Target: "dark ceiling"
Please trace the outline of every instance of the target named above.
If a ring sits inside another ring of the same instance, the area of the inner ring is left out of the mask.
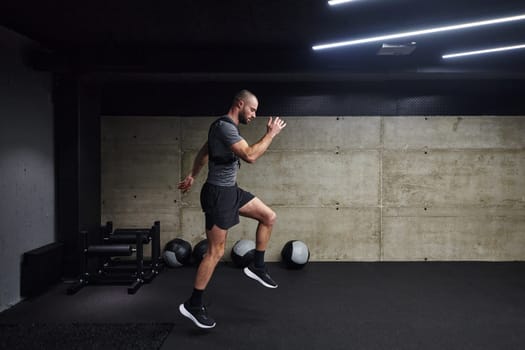
[[[0,6],[0,24],[30,38],[45,47],[46,51],[34,57],[34,64],[41,70],[80,69],[99,73],[147,75],[204,75],[217,78],[239,74],[274,76],[331,78],[350,76],[423,78],[434,77],[479,77],[505,79],[525,79],[525,49],[504,53],[445,61],[440,56],[449,52],[525,43],[525,20],[510,23],[403,39],[387,43],[400,45],[415,40],[417,49],[409,56],[378,56],[381,42],[321,51],[313,51],[311,46],[337,40],[346,40],[515,15],[525,14],[525,0],[445,0],[435,1],[413,0],[361,0],[331,8],[325,0],[176,0],[166,1],[124,0],[86,1],[82,2],[61,0],[33,1],[19,0],[10,4],[3,2]]]

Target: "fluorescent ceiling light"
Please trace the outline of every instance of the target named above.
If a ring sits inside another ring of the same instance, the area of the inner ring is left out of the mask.
[[[418,36],[434,33],[457,30],[475,27],[485,26],[507,22],[523,20],[525,19],[525,14],[515,16],[499,18],[481,21],[453,25],[426,29],[408,32],[397,33],[380,36],[347,41],[336,42],[332,43],[316,45],[311,48],[314,50],[320,50],[334,48],[338,47],[355,45],[374,42],[382,42],[402,38]]]
[[[392,56],[409,55],[416,49],[416,42],[409,42],[411,43],[401,44],[393,44],[383,43],[381,47],[377,53],[377,55],[385,56],[386,55]]]
[[[341,4],[351,2],[356,0],[331,0],[329,1],[328,2],[328,3],[330,6],[339,5]]]
[[[525,44],[520,45],[510,46],[505,47],[493,48],[488,49],[480,50],[465,52],[455,53],[443,55],[442,58],[445,59],[460,57],[464,56],[475,55],[485,54],[504,51],[520,49],[524,49],[525,48]]]

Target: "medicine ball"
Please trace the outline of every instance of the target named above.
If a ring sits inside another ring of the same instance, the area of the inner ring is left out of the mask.
[[[287,268],[294,269],[301,269],[306,265],[309,260],[310,253],[307,246],[304,242],[297,240],[291,240],[286,243],[283,248],[281,252],[282,261]]]
[[[205,240],[202,240],[196,244],[193,250],[193,257],[194,263],[198,265],[202,260],[207,251],[208,247],[208,243],[207,239],[203,239]]]
[[[166,264],[170,267],[178,267],[189,264],[190,260],[191,260],[192,248],[190,243],[180,238],[176,238],[166,243],[163,254],[163,258]]]
[[[245,267],[249,265],[253,261],[254,257],[255,249],[255,241],[246,239],[242,239],[237,241],[232,248],[230,256],[234,264],[238,267]]]

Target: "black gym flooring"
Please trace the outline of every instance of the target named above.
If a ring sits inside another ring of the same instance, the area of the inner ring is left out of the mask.
[[[56,337],[69,337],[59,328],[69,325],[126,325],[133,329],[155,325],[169,326],[167,332],[160,339],[160,349],[389,349],[499,349],[525,349],[525,262],[484,263],[480,262],[420,263],[309,263],[302,271],[287,270],[277,263],[269,264],[271,274],[279,284],[278,289],[267,289],[244,276],[241,270],[225,263],[218,266],[206,296],[210,313],[217,321],[216,329],[201,331],[178,313],[178,305],[185,300],[191,291],[195,268],[166,269],[150,284],[145,285],[134,295],[128,295],[126,286],[88,286],[72,296],[66,295],[67,283],[58,285],[39,297],[24,301],[0,314],[0,341],[7,338],[5,332],[14,331],[19,327],[49,327],[51,335],[56,331]],[[67,343],[67,347],[83,349],[126,348],[113,343],[122,329],[116,329],[113,337],[111,332],[94,333],[97,339],[86,343],[85,339]],[[26,331],[26,347],[20,341],[19,348],[45,348],[38,344],[27,347],[34,332]],[[146,348],[138,341],[128,349]]]

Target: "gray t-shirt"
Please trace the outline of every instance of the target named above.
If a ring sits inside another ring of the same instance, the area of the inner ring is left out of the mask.
[[[226,121],[220,120],[213,123],[210,127],[208,138],[209,156],[207,182],[214,185],[221,186],[232,186],[236,185],[237,171],[239,167],[239,162],[232,160],[236,157],[231,150],[230,146],[243,139],[240,135],[239,131],[236,125]]]

